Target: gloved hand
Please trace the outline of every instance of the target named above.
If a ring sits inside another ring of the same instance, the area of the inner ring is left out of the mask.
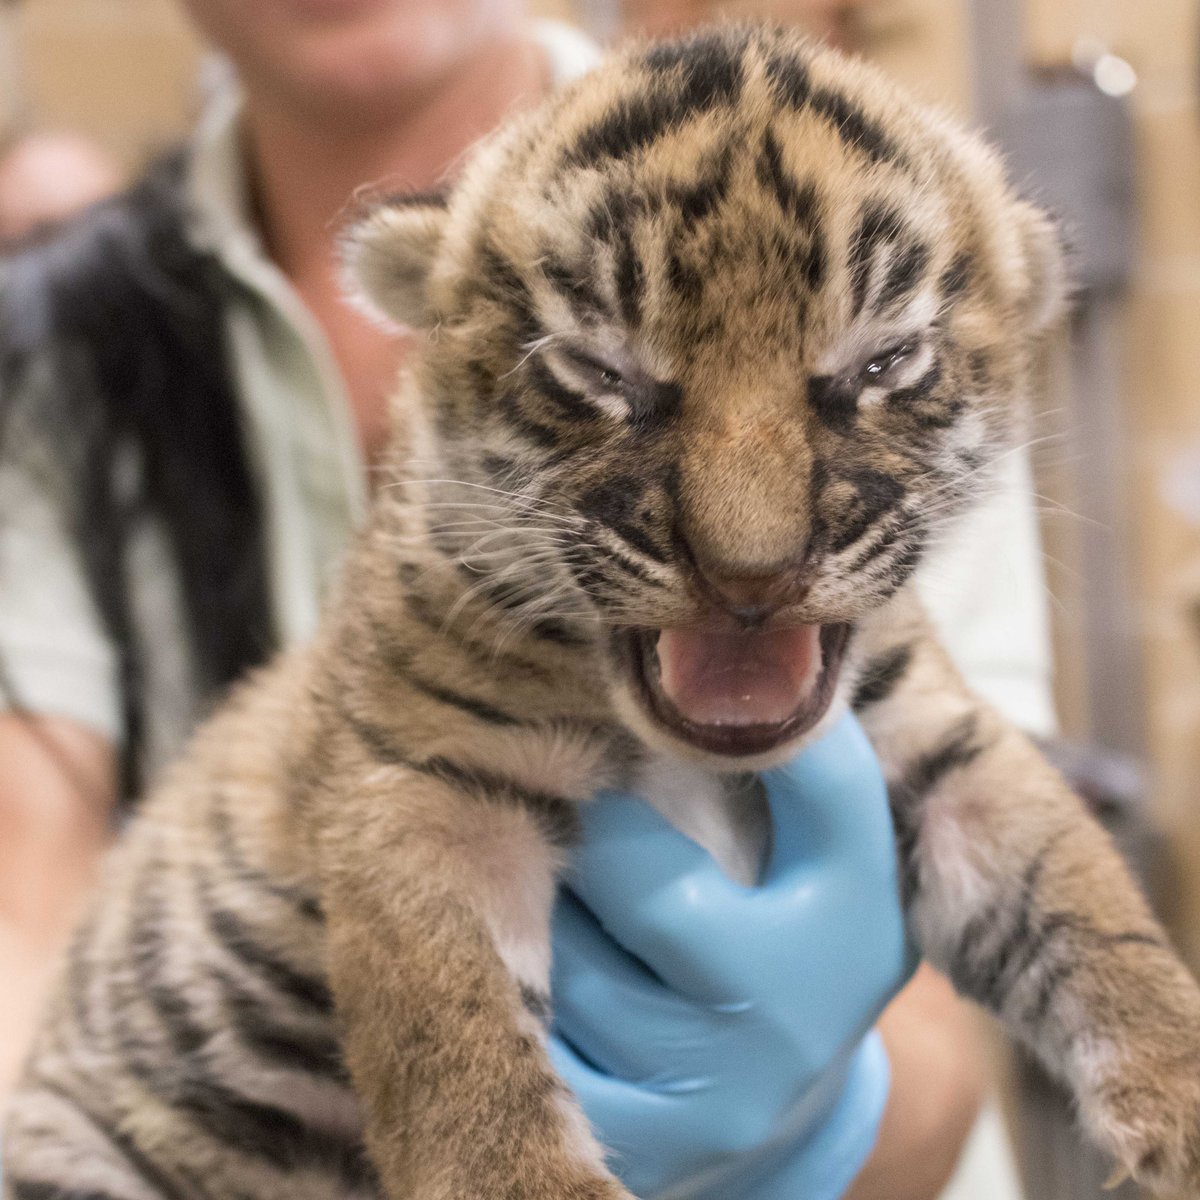
[[[878,1035],[867,1031],[915,966],[900,909],[893,834],[883,780],[875,757],[856,721],[848,717],[789,764],[764,774],[773,822],[773,850],[760,886],[746,889],[728,880],[708,854],[631,795],[604,794],[584,808],[584,836],[554,916],[552,985],[555,1019],[550,1051],[557,1068],[580,1102],[620,1179],[642,1200],[831,1200],[844,1192],[873,1146],[888,1089],[888,1064]]]

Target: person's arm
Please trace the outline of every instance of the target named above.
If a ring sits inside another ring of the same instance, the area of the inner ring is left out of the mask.
[[[0,1058],[0,1106],[19,1072],[49,976],[76,916],[99,856],[109,839],[111,811],[117,791],[116,745],[121,726],[117,659],[88,586],[70,518],[70,467],[59,459],[53,430],[43,426],[49,372],[33,367],[17,381],[0,372],[0,419],[6,432],[0,462]]]
[[[978,1017],[955,993],[947,980],[925,964],[883,1014],[879,1026],[891,1066],[891,1087],[876,1147],[844,1200],[930,1200],[939,1195],[955,1170],[962,1147],[977,1118],[988,1083]]]
[[[96,865],[111,836],[110,812],[116,793],[115,757],[111,745],[100,735],[74,720],[30,717],[0,712],[0,979],[5,980],[0,992],[0,1108],[14,1084],[35,1026],[45,990],[94,875]]]

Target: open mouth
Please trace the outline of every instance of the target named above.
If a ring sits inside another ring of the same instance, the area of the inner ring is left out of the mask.
[[[723,627],[628,631],[618,636],[620,650],[642,706],[656,722],[679,739],[707,752],[732,756],[746,756],[768,752],[811,729],[825,713],[832,698],[850,629],[849,624],[826,624],[774,630],[732,631]]]

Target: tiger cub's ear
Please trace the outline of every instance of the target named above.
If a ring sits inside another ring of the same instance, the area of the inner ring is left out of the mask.
[[[434,317],[428,294],[429,277],[443,237],[448,218],[447,199],[441,194],[425,194],[396,197],[380,202],[349,228],[343,239],[342,252],[345,281],[352,300],[371,318],[389,326],[419,329],[433,325]]]
[[[1067,312],[1071,295],[1067,256],[1061,230],[1053,219],[1043,210],[1019,200],[1014,206],[1014,217],[1021,253],[1024,278],[1021,289],[1021,305],[1029,331],[1035,334],[1043,333],[1059,323]]]

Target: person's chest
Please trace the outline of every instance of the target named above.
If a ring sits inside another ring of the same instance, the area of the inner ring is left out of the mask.
[[[368,472],[368,491],[370,487],[369,471],[378,462],[386,448],[390,432],[389,409],[399,370],[410,346],[410,338],[397,331],[383,329],[350,306],[333,281],[321,281],[320,285],[298,284],[298,294],[324,333],[342,381],[362,460]]]

